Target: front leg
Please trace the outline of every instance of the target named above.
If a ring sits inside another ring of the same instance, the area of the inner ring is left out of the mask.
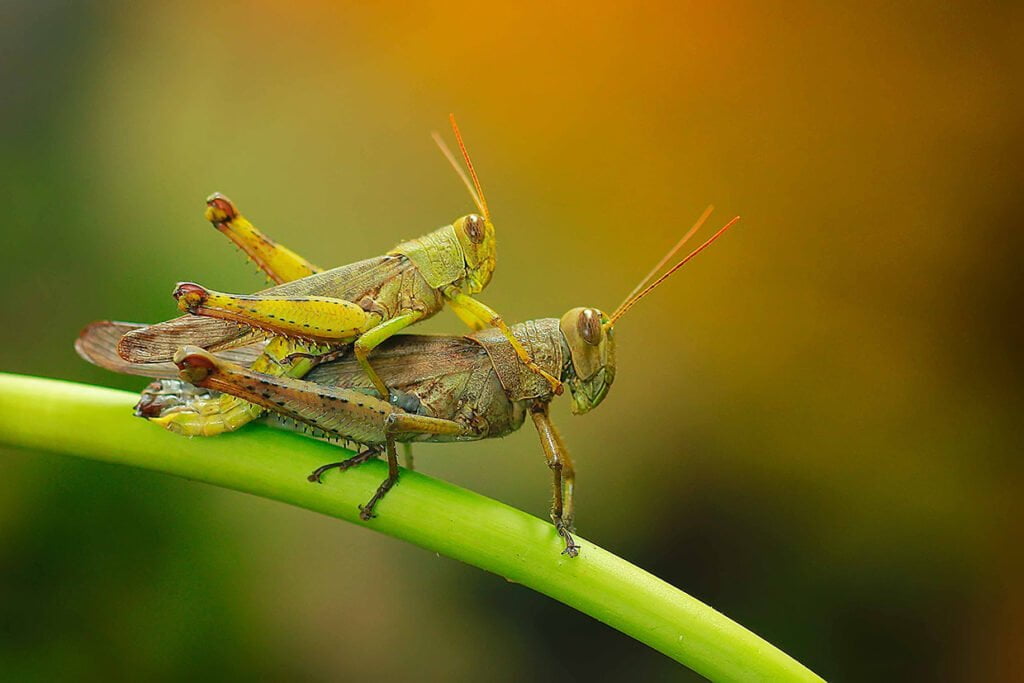
[[[563,392],[562,382],[537,365],[518,339],[513,335],[507,325],[498,313],[486,305],[470,296],[452,291],[445,293],[451,306],[458,316],[475,330],[483,329],[487,327],[494,327],[500,330],[512,346],[521,362],[546,380],[555,394],[560,396]]]
[[[214,193],[207,198],[205,216],[217,230],[226,236],[248,256],[273,282],[279,284],[299,279],[320,272],[320,268],[312,264],[288,248],[275,242],[260,231],[240,213],[232,201],[220,193]]]
[[[553,474],[553,497],[551,517],[557,531],[566,544],[563,553],[572,558],[578,556],[579,550],[571,534],[574,530],[574,497],[575,471],[573,462],[557,430],[551,422],[549,415],[549,403],[545,401],[535,401],[530,407],[530,413],[538,432],[548,465]]]
[[[486,329],[491,326],[486,322],[482,321],[466,309],[455,304],[450,304],[451,309],[462,322],[475,332]]]

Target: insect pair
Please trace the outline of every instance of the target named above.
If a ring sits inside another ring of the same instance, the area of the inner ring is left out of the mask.
[[[385,255],[324,271],[262,234],[221,194],[208,198],[206,217],[248,255],[277,285],[254,295],[228,295],[191,283],[180,283],[173,292],[184,317],[149,326],[102,321],[85,328],[75,346],[86,360],[114,371],[158,378],[145,389],[135,413],[180,434],[209,436],[234,430],[259,417],[301,423],[316,435],[359,445],[363,449],[347,460],[322,466],[308,477],[315,483],[331,468],[345,470],[384,454],[389,474],[360,512],[364,521],[373,518],[375,506],[400,479],[396,443],[465,441],[504,436],[521,427],[528,415],[536,428],[554,481],[551,518],[569,556],[579,554],[573,537],[575,473],[572,460],[549,415],[549,403],[568,385],[574,415],[585,413],[602,403],[615,377],[614,324],[632,307],[735,223],[736,217],[688,255],[658,275],[710,215],[710,207],[611,314],[592,307],[573,308],[560,318],[542,318],[511,325],[474,297],[488,284],[495,266],[495,231],[477,174],[453,118],[451,123],[469,174],[436,135],[435,139],[471,194],[480,213],[467,215],[418,239],[400,244]],[[475,331],[463,336],[396,334],[404,328],[438,312],[446,303]]]

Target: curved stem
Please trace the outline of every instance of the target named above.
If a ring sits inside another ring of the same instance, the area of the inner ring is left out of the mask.
[[[776,648],[709,607],[641,569],[581,538],[581,556],[572,560],[560,554],[562,543],[549,523],[498,502],[414,472],[403,472],[400,483],[379,506],[379,517],[369,522],[359,521],[357,505],[369,497],[384,476],[384,463],[372,462],[315,486],[305,478],[316,466],[339,459],[338,447],[259,425],[212,439],[185,439],[131,417],[130,407],[137,397],[125,392],[59,381],[0,373],[0,443],[105,461],[169,473],[284,502],[362,525],[481,568],[550,596],[633,637],[715,681],[821,681],[819,677]]]

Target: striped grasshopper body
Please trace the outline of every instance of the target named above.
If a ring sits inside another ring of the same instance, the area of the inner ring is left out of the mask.
[[[496,326],[515,348],[518,358],[535,372],[541,373],[554,392],[562,391],[556,378],[544,372],[529,356],[494,310],[474,298],[490,281],[496,263],[495,232],[482,190],[453,118],[452,125],[473,180],[472,184],[438,137],[438,143],[465,182],[481,213],[464,216],[422,237],[399,244],[385,255],[323,271],[293,252],[269,239],[253,226],[226,197],[218,194],[208,198],[207,218],[247,254],[278,285],[251,296],[219,293],[194,283],[180,283],[173,292],[180,308],[187,316],[128,332],[117,343],[118,354],[132,364],[152,364],[170,361],[178,348],[188,343],[212,351],[223,351],[270,339],[251,369],[273,376],[302,377],[313,367],[351,343],[355,359],[382,396],[388,396],[388,388],[368,360],[374,347],[406,327],[431,316],[448,304],[473,330]],[[235,429],[260,415],[264,409],[251,403],[224,397],[215,405],[197,400],[153,420],[173,431],[189,435],[208,435]]]
[[[248,367],[261,357],[263,343],[213,353],[192,345],[178,350],[173,363],[127,363],[114,352],[117,339],[143,326],[103,321],[85,328],[75,346],[81,356],[95,364],[120,373],[158,377],[143,393],[135,413],[157,419],[175,415],[188,427],[208,435],[219,432],[211,428],[224,414],[212,409],[227,400],[239,400],[266,410],[266,419],[280,427],[299,422],[315,435],[367,447],[349,460],[320,467],[310,478],[317,483],[325,471],[337,467],[343,470],[384,453],[388,459],[389,475],[360,513],[364,520],[372,518],[375,505],[399,479],[396,443],[468,441],[504,436],[520,428],[528,414],[532,417],[556,480],[552,517],[571,557],[579,551],[572,537],[574,472],[571,458],[548,417],[548,405],[555,395],[547,381],[518,361],[514,347],[494,328],[460,336],[398,334],[385,341],[374,352],[374,367],[389,388],[390,401],[383,401],[349,346],[312,369],[303,379],[270,375]],[[558,319],[542,319],[511,325],[511,331],[542,368],[569,383],[575,413],[589,410],[587,396],[603,397],[614,375],[614,356],[610,333],[602,346],[605,357],[599,380],[591,379],[592,391],[584,390],[571,362],[575,326],[569,324],[567,337]]]
[[[544,378],[521,362],[514,346],[496,329],[485,329],[466,336],[397,335],[379,346],[373,364],[392,393],[386,402],[367,377],[353,353],[342,353],[313,369],[304,379],[273,377],[246,367],[246,358],[237,351],[234,359],[189,345],[178,350],[174,357],[179,382],[211,391],[211,396],[232,395],[266,408],[275,419],[294,420],[310,427],[315,434],[367,446],[363,451],[345,461],[321,466],[309,478],[318,483],[324,473],[333,468],[344,470],[384,453],[390,472],[368,503],[360,508],[363,520],[371,519],[375,505],[399,480],[396,442],[467,441],[504,436],[518,429],[529,415],[538,433],[546,459],[553,474],[552,520],[569,556],[577,556],[579,549],[573,538],[575,473],[572,459],[549,416],[549,405],[556,394]],[[537,319],[513,325],[510,331],[540,367],[569,386],[573,414],[584,414],[603,402],[616,374],[613,325],[626,311],[731,226],[732,221],[650,285],[644,286],[705,219],[705,215],[610,317],[596,308],[573,308],[560,318]],[[79,341],[79,351],[99,364],[123,372],[139,372],[138,367],[109,358],[109,341],[125,331],[111,323],[99,323]],[[173,379],[152,392],[174,405],[192,400]],[[174,370],[166,363],[160,369],[169,378]]]

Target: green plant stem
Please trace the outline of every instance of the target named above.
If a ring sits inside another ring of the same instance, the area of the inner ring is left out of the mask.
[[[414,472],[403,472],[400,483],[378,507],[379,516],[369,522],[359,521],[357,505],[367,500],[386,474],[383,462],[371,462],[340,475],[327,476],[322,486],[308,482],[306,476],[317,466],[344,456],[336,446],[259,425],[211,439],[184,439],[132,417],[130,407],[138,397],[125,392],[60,381],[0,373],[0,443],[149,469],[193,479],[277,500],[352,522],[482,568],[550,596],[629,635],[715,681],[820,681],[819,677],[770,644],[699,601],[585,539],[579,539],[583,550],[576,560],[560,555],[562,545],[551,524],[488,498]]]

